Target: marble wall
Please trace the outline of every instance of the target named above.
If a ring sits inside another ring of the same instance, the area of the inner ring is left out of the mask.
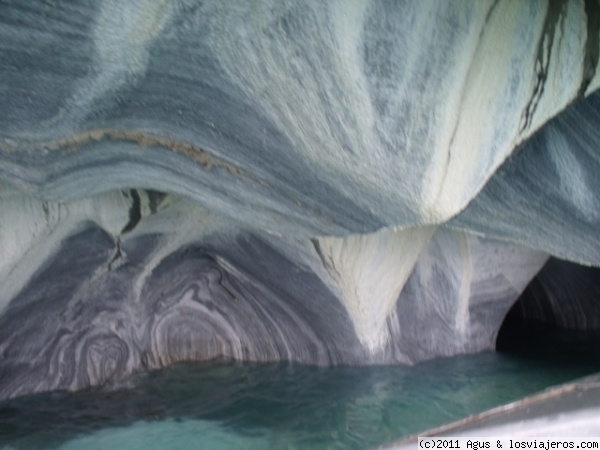
[[[394,2],[360,0],[327,2],[91,0],[36,2],[13,0],[0,2],[0,398],[54,389],[78,389],[119,380],[136,371],[154,369],[180,361],[228,358],[255,361],[295,361],[310,364],[410,364],[430,358],[490,349],[506,312],[550,256],[590,265],[600,265],[598,155],[600,9],[595,1],[434,0]]]

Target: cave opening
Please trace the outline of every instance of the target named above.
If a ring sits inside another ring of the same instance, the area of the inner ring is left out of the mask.
[[[543,268],[529,284],[507,314],[498,332],[496,343],[497,352],[509,355],[571,363],[586,364],[597,367],[600,360],[600,268],[588,267],[551,257]]]

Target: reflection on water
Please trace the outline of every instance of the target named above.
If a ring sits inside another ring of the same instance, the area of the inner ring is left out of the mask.
[[[0,403],[0,448],[31,449],[106,449],[111,448],[142,449],[268,449],[364,449],[498,405],[553,385],[600,370],[600,365],[595,357],[597,347],[589,348],[594,357],[571,357],[568,353],[541,358],[490,353],[431,361],[412,367],[354,367],[320,368],[283,364],[245,364],[226,362],[207,364],[184,364],[134,378],[127,385],[77,393],[48,393]]]

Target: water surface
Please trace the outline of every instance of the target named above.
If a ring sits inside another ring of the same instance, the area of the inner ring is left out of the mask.
[[[351,367],[319,368],[288,364],[243,364],[230,362],[182,364],[160,371],[134,377],[125,384],[77,393],[56,392],[15,399],[0,404],[0,448],[5,449],[200,449],[364,449],[502,404],[562,382],[599,371],[597,344],[557,352],[557,346],[548,341],[554,352],[517,355],[490,353],[434,360],[411,367]]]

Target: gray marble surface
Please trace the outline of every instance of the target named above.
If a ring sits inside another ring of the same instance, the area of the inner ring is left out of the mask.
[[[136,371],[160,368],[179,361],[225,359],[253,361],[292,361],[315,365],[403,363],[410,364],[437,356],[493,349],[495,336],[508,309],[547,258],[546,254],[497,241],[487,240],[444,228],[423,231],[385,232],[335,242],[290,238],[241,229],[231,221],[207,212],[202,215],[185,199],[143,191],[119,192],[93,199],[97,217],[105,217],[121,198],[122,213],[112,210],[110,218],[121,217],[123,228],[116,237],[77,211],[90,209],[79,201],[61,205],[50,203],[38,207],[51,211],[63,209],[65,225],[72,221],[69,231],[37,231],[51,239],[64,234],[57,247],[27,279],[12,299],[5,301],[0,317],[0,398],[55,389],[74,390],[121,380]],[[7,282],[6,291],[16,288]]]
[[[486,235],[512,241],[543,250],[560,258],[586,265],[600,265],[600,240],[598,234],[600,227],[600,182],[598,175],[600,168],[600,154],[598,150],[600,114],[600,93],[595,93],[583,101],[577,103],[553,120],[515,151],[463,213],[450,222],[450,226],[463,229],[476,230]]]
[[[311,364],[411,364],[428,358],[491,349],[505,314],[549,256],[599,266],[597,152],[600,10],[594,2],[424,1],[239,2],[82,0],[39,2],[13,0],[0,2],[0,398],[53,389],[78,389],[118,380],[136,371],[162,367],[178,361],[229,358],[257,361],[288,360]]]
[[[394,3],[371,1],[290,4],[264,0],[253,6],[240,2],[81,1],[40,3],[17,1],[3,3],[0,18],[0,106],[0,179],[42,198],[57,200],[84,196],[117,188],[147,188],[182,194],[211,209],[259,227],[299,235],[343,235],[352,232],[372,232],[384,226],[413,226],[444,221],[462,211],[517,145],[581,95],[595,90],[599,79],[590,61],[597,61],[598,27],[578,2],[541,3],[494,1],[407,2]]]

